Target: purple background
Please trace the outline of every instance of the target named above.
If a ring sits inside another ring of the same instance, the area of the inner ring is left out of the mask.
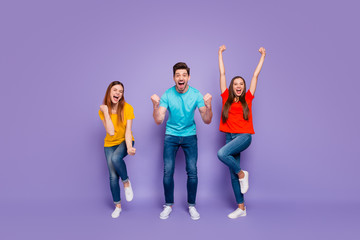
[[[359,4],[354,1],[344,1],[340,4],[324,1],[128,1],[1,1],[0,6],[1,43],[0,48],[0,99],[2,103],[0,181],[0,239],[22,239],[27,238],[48,239],[80,238],[97,239],[109,237],[144,238],[151,236],[158,239],[211,238],[234,237],[300,239],[306,238],[351,239],[360,234],[357,225],[360,212],[360,200],[358,171],[360,122],[358,91],[360,84],[356,70],[359,62]],[[190,85],[200,90],[203,95],[208,92],[213,96],[213,123],[204,125],[197,110],[196,115],[199,149],[199,182],[197,204],[202,219],[194,223],[186,211],[186,177],[183,152],[179,150],[175,174],[175,206],[171,216],[166,222],[158,218],[163,202],[162,175],[162,148],[165,125],[157,126],[152,119],[152,105],[149,97],[156,92],[159,96],[172,85],[172,65],[179,61],[185,61],[191,68]],[[216,152],[224,143],[224,135],[218,131],[221,103],[218,79],[217,51],[220,44],[226,44],[227,50],[224,55],[228,83],[233,76],[240,74],[249,82],[260,56],[257,51],[260,46],[267,48],[267,56],[261,73],[253,106],[255,134],[251,145],[242,156],[242,167],[250,172],[251,189],[245,196],[248,213],[246,218],[230,220],[225,216],[236,207],[230,184],[228,169],[217,159]],[[119,219],[111,219],[110,214],[113,209],[103,148],[104,130],[97,113],[107,86],[112,80],[121,80],[125,85],[125,99],[136,109],[133,130],[137,155],[126,159],[136,198],[130,203],[123,201],[123,211]]]

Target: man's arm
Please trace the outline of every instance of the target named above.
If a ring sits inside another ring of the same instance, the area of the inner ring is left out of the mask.
[[[253,96],[256,90],[258,77],[263,65],[266,54],[265,48],[261,47],[259,50],[260,54],[261,52],[261,57],[257,66],[254,72],[251,82],[249,90]]]
[[[205,124],[210,124],[212,119],[212,114],[213,116],[211,104],[212,96],[208,93],[204,96],[203,100],[204,99],[205,106],[199,108],[199,113],[200,111],[201,117],[202,119]]]
[[[160,102],[160,99],[158,95],[155,94],[151,96],[151,98],[153,105],[153,117],[157,125],[161,124],[164,120],[167,108],[159,106]]]

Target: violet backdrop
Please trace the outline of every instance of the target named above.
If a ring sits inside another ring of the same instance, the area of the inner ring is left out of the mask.
[[[351,240],[360,233],[355,226],[355,220],[360,212],[359,172],[359,149],[360,120],[358,90],[360,86],[357,71],[360,35],[358,29],[359,17],[356,12],[360,5],[355,1],[330,2],[326,1],[163,1],[37,1],[1,1],[0,6],[1,43],[0,48],[1,99],[3,112],[1,117],[0,206],[0,222],[3,227],[1,239],[20,239],[34,235],[40,239],[55,238],[81,238],[96,239],[115,236],[141,238],[149,234],[161,239],[165,238],[159,231],[179,239],[192,232],[193,237],[235,237],[234,229],[243,229],[242,234],[256,239],[271,238],[293,238],[344,237]],[[210,93],[213,97],[213,122],[209,125],[203,124],[197,110],[196,115],[199,152],[198,168],[199,180],[197,204],[202,217],[199,222],[191,221],[186,212],[186,178],[183,152],[179,150],[175,173],[175,202],[178,207],[167,222],[157,219],[163,203],[162,176],[162,152],[165,124],[158,126],[153,122],[150,96],[155,93],[159,95],[173,85],[172,66],[179,61],[185,61],[191,68],[191,79],[189,83],[203,94]],[[267,54],[253,103],[253,113],[255,133],[251,146],[243,153],[241,166],[250,172],[250,190],[245,197],[249,210],[247,218],[230,222],[225,216],[236,207],[230,184],[228,169],[217,159],[216,152],[224,143],[224,135],[218,130],[221,108],[217,57],[218,47],[223,44],[227,46],[224,58],[228,83],[234,75],[244,76],[249,86],[251,77],[260,57],[258,47],[265,46]],[[125,158],[135,193],[134,203],[123,203],[124,211],[117,222],[109,217],[112,209],[107,170],[103,149],[104,130],[97,113],[108,84],[116,79],[125,84],[125,100],[135,108],[133,131],[137,156]]]

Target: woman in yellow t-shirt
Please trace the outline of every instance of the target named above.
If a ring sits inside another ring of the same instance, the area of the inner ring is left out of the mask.
[[[132,125],[132,119],[134,119],[133,107],[129,104],[125,102],[124,95],[124,87],[122,83],[118,81],[113,81],[108,87],[103,101],[103,105],[100,106],[99,115],[102,121],[106,131],[106,136],[104,140],[104,149],[110,176],[110,186],[114,203],[116,204],[115,209],[112,214],[113,219],[119,217],[121,211],[119,177],[120,177],[123,182],[126,200],[130,202],[133,198],[133,193],[130,181],[127,172],[125,163],[123,159],[127,154],[131,155],[135,155],[136,150],[133,146],[134,144],[134,140],[131,129]]]

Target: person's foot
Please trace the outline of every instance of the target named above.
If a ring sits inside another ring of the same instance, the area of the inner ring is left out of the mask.
[[[248,191],[249,185],[249,180],[248,182],[249,177],[249,173],[247,171],[243,170],[242,170],[244,174],[244,177],[239,179],[240,183],[241,193],[244,194]]]
[[[172,207],[167,205],[162,206],[164,207],[162,212],[160,214],[160,219],[167,219],[169,216],[172,210]]]
[[[128,180],[128,187],[124,187],[125,195],[126,200],[129,202],[133,200],[133,191],[131,185],[130,180]]]
[[[239,208],[236,209],[236,210],[229,214],[228,215],[229,218],[234,219],[238,218],[239,217],[245,217],[246,215],[246,208],[243,210]]]
[[[116,207],[114,211],[113,211],[111,215],[113,219],[114,218],[118,218],[120,214],[120,211],[121,213],[122,209],[118,207]]]
[[[194,206],[189,206],[189,213],[191,217],[193,220],[197,220],[200,219],[200,214],[199,214]]]

